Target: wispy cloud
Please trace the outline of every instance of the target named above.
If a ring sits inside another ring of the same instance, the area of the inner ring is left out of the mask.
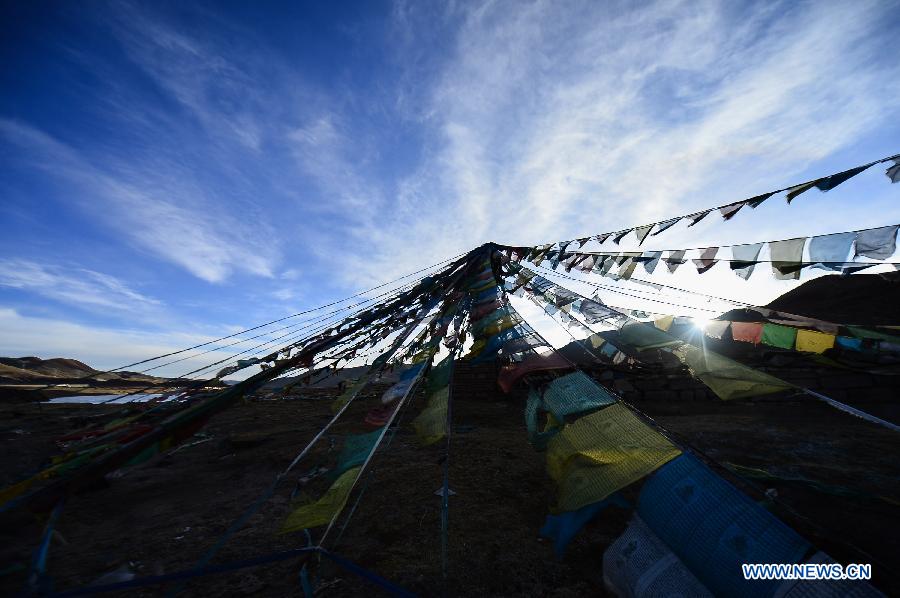
[[[386,221],[366,231],[379,259],[368,256],[358,266],[374,271],[411,269],[414,263],[455,253],[487,240],[528,244],[609,230],[739,198],[741,191],[759,189],[759,180],[784,179],[855,141],[897,110],[898,66],[882,56],[889,34],[882,27],[892,8],[876,2],[748,5],[740,9],[731,4],[666,1],[636,7],[631,4],[534,2],[527,5],[503,2],[462,6],[454,53],[430,82],[427,158],[415,173],[399,184],[401,198]],[[398,23],[412,32],[433,16],[425,10],[399,12]]]
[[[112,310],[132,313],[154,311],[163,304],[159,300],[141,294],[113,276],[82,268],[66,268],[56,265],[39,263],[24,259],[0,259],[0,286],[31,292],[50,299],[92,310]]]
[[[190,179],[172,179],[163,171],[126,169],[116,170],[113,156],[105,165],[95,164],[79,152],[47,134],[25,123],[0,119],[0,135],[21,149],[36,167],[46,170],[49,174],[77,187],[78,191],[71,196],[89,216],[118,232],[121,236],[147,251],[181,266],[199,278],[212,282],[223,281],[232,271],[241,271],[263,276],[271,276],[278,254],[271,236],[258,236],[242,222],[229,213],[228,207],[218,205],[201,186],[190,183]]]
[[[462,252],[486,241],[532,244],[621,228],[737,199],[791,182],[796,174],[872,137],[879,124],[897,121],[900,67],[888,52],[896,35],[898,4],[873,1],[739,3],[669,0],[654,2],[494,2],[481,3],[395,2],[389,21],[335,22],[337,33],[324,33],[309,44],[227,14],[118,1],[77,20],[103,42],[95,45],[63,35],[48,61],[80,74],[70,90],[76,123],[41,118],[41,109],[0,119],[0,138],[10,173],[25,163],[58,182],[50,199],[111,232],[121,245],[146,273],[163,261],[217,286],[214,301],[260,319],[301,302],[323,303]],[[91,296],[114,296],[141,307],[141,286],[125,278],[118,290],[95,271],[58,270],[59,257],[32,257],[18,266],[17,288],[90,308]],[[191,289],[152,287],[167,303],[206,314],[212,299],[201,281]],[[764,232],[751,227],[754,241],[807,233],[810,220],[769,218]],[[24,176],[17,209],[44,225],[43,213],[29,205],[32,177]],[[692,246],[712,218],[679,237],[673,228],[664,241]],[[303,51],[334,48],[327,60],[310,59]],[[841,214],[819,218],[837,227]],[[743,229],[736,218],[729,231]]]
[[[96,369],[111,369],[155,355],[160,355],[211,339],[203,336],[175,333],[150,332],[134,329],[119,329],[87,326],[55,319],[25,316],[13,309],[0,307],[0,330],[5,331],[0,337],[0,355],[11,356],[23,356],[30,355],[46,358],[75,356]],[[177,376],[226,357],[226,353],[217,351],[151,372],[161,376]]]

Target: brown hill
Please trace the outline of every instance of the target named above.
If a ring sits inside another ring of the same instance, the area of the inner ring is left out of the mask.
[[[61,358],[42,359],[33,356],[15,358],[9,357],[0,357],[0,382],[15,383],[72,382],[78,381],[87,383],[96,382],[126,381],[131,382],[150,382],[161,381],[165,379],[138,373],[125,371],[110,373],[102,373],[75,359]]]
[[[852,324],[873,325],[900,325],[900,271],[882,274],[858,274],[850,276],[830,275],[811,280],[782,295],[766,306],[772,309],[822,320]]]
[[[81,377],[99,373],[79,360],[63,358],[53,358],[44,360],[33,356],[14,358],[0,357],[0,364],[31,372],[36,376],[55,377]]]

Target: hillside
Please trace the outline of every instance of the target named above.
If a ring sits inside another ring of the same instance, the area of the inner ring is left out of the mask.
[[[857,274],[850,276],[831,275],[818,278],[809,281],[775,299],[766,307],[777,310],[827,321],[867,325],[894,325],[900,322],[900,271],[882,274]]]
[[[32,356],[15,358],[9,357],[0,357],[0,384],[33,384],[55,382],[114,382],[118,381],[127,383],[140,382],[152,382],[161,381],[166,379],[133,372],[124,371],[112,373],[102,373],[75,359],[67,358],[59,358],[43,359]]]

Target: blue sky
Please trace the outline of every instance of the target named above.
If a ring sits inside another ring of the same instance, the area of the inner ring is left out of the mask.
[[[0,23],[0,334],[0,355],[76,356],[98,367],[110,367],[343,297],[489,241],[534,244],[614,230],[729,202],[900,152],[900,64],[896,60],[900,5],[896,2],[673,2],[607,2],[367,2],[352,4],[282,2],[5,3]],[[900,223],[900,185],[890,185],[878,167],[825,194],[812,190],[787,207],[780,197],[727,223],[711,218],[689,230],[680,225],[644,244],[646,249],[688,247],[777,239]],[[709,292],[763,303],[793,285],[757,273],[747,281],[713,270],[702,276],[683,271],[668,280]]]

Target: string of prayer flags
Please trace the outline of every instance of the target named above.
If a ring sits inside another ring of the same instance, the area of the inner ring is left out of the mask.
[[[610,236],[617,246],[626,235],[634,230],[639,246],[649,236],[660,234],[682,220],[689,220],[688,228],[693,226],[717,209],[725,222],[731,219],[745,206],[756,208],[777,193],[785,192],[788,205],[799,195],[814,187],[823,192],[827,192],[874,165],[894,160],[895,164],[886,169],[886,174],[892,183],[900,181],[900,157],[891,156],[837,173],[777,190],[757,195],[751,198],[657,222],[570,241],[560,242],[559,247],[560,252],[564,252],[570,243],[578,242],[580,249],[592,238],[602,245]],[[535,254],[540,249],[536,246],[532,252],[532,257],[539,257]]]
[[[652,274],[660,261],[665,261],[670,274],[687,261],[688,251],[697,257],[691,257],[699,274],[703,274],[721,261],[727,261],[735,274],[746,280],[754,271],[756,265],[762,261],[770,262],[775,278],[782,280],[797,280],[803,268],[812,267],[850,274],[878,264],[853,261],[860,256],[881,261],[895,254],[897,235],[900,225],[890,225],[884,227],[759,243],[692,249],[677,249],[637,252],[597,253],[568,253],[565,262],[567,272],[574,268],[616,279],[630,280],[637,265],[642,263],[647,274]],[[769,260],[759,260],[762,249],[767,243],[769,247]],[[727,260],[722,249],[731,248],[732,258]],[[808,245],[809,260],[803,257]]]

